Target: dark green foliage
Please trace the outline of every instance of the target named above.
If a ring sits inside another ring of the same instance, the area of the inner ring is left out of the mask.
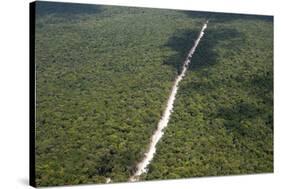
[[[37,6],[36,29],[36,168],[36,181],[39,186],[87,183],[104,183],[108,177],[114,182],[127,181],[136,164],[142,157],[163,110],[177,71],[172,64],[182,62],[184,58],[184,52],[192,46],[194,35],[188,37],[182,44],[180,52],[173,48],[176,44],[169,44],[169,38],[181,35],[179,31],[186,30],[199,31],[202,24],[202,19],[198,18],[191,19],[182,12],[152,9],[81,5],[55,4],[38,2]]]
[[[186,76],[181,83],[170,122],[163,138],[157,146],[157,153],[150,166],[148,174],[142,176],[143,179],[185,178],[183,177],[273,172],[273,105],[272,34],[273,30],[271,17],[264,17],[240,15],[204,13],[125,7],[118,7],[38,2],[37,6],[36,27],[36,172],[36,181],[39,186],[87,183],[104,183],[108,177],[114,182],[126,181],[133,172],[136,164],[142,157],[164,109],[174,80],[188,51],[192,46],[205,19],[211,18],[205,35],[198,47]]]
[[[273,25],[271,17],[246,16],[238,15],[231,17],[231,15],[218,14],[210,20],[206,33],[198,47],[186,76],[181,83],[169,125],[162,140],[157,147],[157,154],[150,165],[148,174],[144,175],[142,179],[169,179],[199,176],[208,176],[273,172],[273,43]],[[205,15],[201,13],[201,17]]]

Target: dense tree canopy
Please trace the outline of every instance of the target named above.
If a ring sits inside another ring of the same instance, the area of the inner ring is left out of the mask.
[[[157,153],[149,167],[149,172],[141,177],[146,180],[184,177],[269,172],[273,172],[273,55],[272,50],[273,30],[271,17],[219,14],[125,7],[82,5],[73,4],[36,2],[36,42],[35,46],[36,76],[36,181],[39,186],[96,183],[105,183],[108,177],[114,182],[126,181],[134,171],[137,163],[142,158],[163,111],[175,78],[180,71],[182,63],[198,34],[206,18],[211,18],[205,35],[195,53],[189,70],[180,84],[172,116],[164,135],[157,147]]]
[[[273,172],[273,42],[273,23],[270,17],[232,15],[214,15],[210,20],[206,33],[198,47],[186,76],[180,85],[172,116],[161,142],[157,145],[157,153],[149,169],[148,175],[143,175],[143,179],[169,179],[199,176],[210,176],[236,174],[243,174],[269,172]]]
[[[178,69],[172,65],[181,63],[184,58],[183,53],[172,49],[180,42],[169,44],[170,36],[180,35],[180,30],[200,30],[203,18],[190,18],[182,12],[152,9],[83,5],[60,4],[37,2],[36,29],[36,147],[36,181],[39,186],[85,183],[104,183],[108,177],[114,182],[127,181],[136,164],[142,157],[163,110]],[[189,49],[195,36],[192,34],[179,43],[183,49]]]

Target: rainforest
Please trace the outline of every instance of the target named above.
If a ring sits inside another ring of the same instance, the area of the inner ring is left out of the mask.
[[[148,180],[263,173],[273,173],[273,16],[250,15],[172,10],[68,3],[36,2],[35,25],[36,110],[36,135],[35,165],[36,185],[41,186],[127,182]],[[144,160],[152,146],[154,134],[159,130],[159,124],[167,111],[169,99],[176,84],[177,90],[174,96],[165,127],[161,128],[161,134],[154,146],[156,150],[142,173],[135,179],[129,179],[137,173],[139,163]],[[179,83],[175,82],[185,69],[186,70]],[[200,35],[203,27],[205,35]],[[189,64],[184,66],[188,58]],[[194,46],[194,52],[189,56]]]

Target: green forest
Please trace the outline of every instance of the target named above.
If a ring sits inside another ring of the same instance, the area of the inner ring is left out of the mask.
[[[163,137],[157,146],[157,151],[147,174],[142,175],[141,180],[184,178],[188,177],[273,172],[273,17],[213,13],[111,6],[41,2],[36,2],[35,50],[36,80],[36,180],[37,186],[66,185],[96,183],[105,183],[108,178],[113,182],[126,182],[134,172],[137,164],[142,158],[164,110],[175,78],[181,70],[181,66],[194,42],[204,22],[209,19],[208,28],[193,57],[188,72],[180,84],[171,119]]]
[[[186,76],[180,84],[173,114],[161,142],[157,145],[157,152],[149,168],[148,174],[143,176],[143,179],[171,179],[191,177],[227,175],[273,172],[273,21],[271,17],[247,16],[226,17],[222,15],[211,15],[206,33],[198,47]]]

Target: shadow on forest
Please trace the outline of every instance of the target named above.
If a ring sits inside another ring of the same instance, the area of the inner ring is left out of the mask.
[[[224,120],[224,126],[228,131],[237,130],[240,134],[246,134],[243,131],[240,133],[241,128],[241,124],[246,121],[250,121],[257,118],[262,118],[262,120],[264,120],[266,125],[272,129],[273,125],[273,112],[267,110],[269,109],[264,109],[264,105],[260,104],[256,104],[244,101],[242,101],[230,107],[222,107],[218,109],[218,112],[216,112],[216,117]]]
[[[250,90],[259,98],[263,100],[264,103],[256,103],[246,99],[242,99],[229,106],[226,106],[222,103],[220,107],[216,107],[214,112],[205,112],[211,116],[211,117],[223,119],[225,128],[230,131],[235,130],[239,131],[241,125],[240,121],[250,121],[258,117],[262,117],[266,124],[269,126],[273,126],[273,116],[271,112],[263,108],[270,106],[273,102],[270,96],[264,94],[270,94],[273,88],[272,77],[274,76],[269,72],[262,76],[261,76],[249,81],[243,81],[245,89]],[[197,73],[196,77],[200,78],[201,77],[208,78],[209,69],[204,69],[215,65],[219,60],[219,56],[228,57],[233,57],[233,51],[238,57],[241,52],[240,46],[245,42],[245,35],[234,28],[228,28],[221,26],[209,27],[205,31],[205,35],[201,40],[191,60],[189,71]],[[175,67],[180,73],[181,66],[188,52],[189,51],[198,35],[199,31],[189,30],[184,31],[180,30],[171,37],[165,45],[176,52],[176,54],[167,58],[167,59],[164,63]],[[205,80],[204,81],[199,79],[198,81],[188,82],[188,86],[181,86],[183,91],[189,90],[196,91],[194,94],[199,93],[203,95],[208,95],[209,91],[211,92],[218,87],[218,84],[214,84]],[[245,18],[250,19],[262,19],[271,21],[272,17],[248,15],[239,15],[227,14],[225,17],[224,14],[213,15],[213,19],[209,24],[209,25],[214,22],[224,22],[236,19],[241,19]],[[191,13],[195,16],[202,18],[202,13]],[[240,134],[247,134],[245,128]],[[253,85],[259,87],[253,90]],[[220,54],[219,49],[224,52]],[[192,45],[184,44],[186,43],[190,43]]]
[[[264,110],[262,108],[248,102],[241,101],[233,106],[229,107],[220,107],[217,113],[217,117],[223,118],[225,120],[230,120],[228,121],[235,120],[238,124],[241,120],[254,118],[257,116],[262,116],[260,115],[264,114]]]
[[[164,59],[164,64],[169,65],[175,67],[175,68],[179,74],[182,68],[182,65],[189,51],[192,47],[194,44],[195,39],[198,37],[198,31],[196,30],[188,30],[190,31],[182,30],[178,30],[168,41],[165,45],[165,47],[168,47],[174,51],[176,53],[170,56],[165,60]]]
[[[255,20],[259,20],[271,22],[273,21],[273,16],[255,15],[244,14],[226,13],[208,12],[204,12],[188,11],[184,11],[186,15],[187,15],[192,18],[205,18],[210,20],[211,22],[216,23],[221,23],[230,22],[239,19]]]
[[[259,86],[259,88],[252,92],[256,95],[265,101],[269,100],[265,94],[267,94],[271,92],[273,92],[273,67],[272,70],[264,72],[265,73],[256,76],[251,80],[249,81],[249,85],[255,86]]]
[[[210,29],[206,28],[204,37],[201,40],[196,50],[191,59],[189,70],[195,71],[204,67],[214,65],[217,61],[218,55],[214,49],[217,44],[224,41],[232,40],[232,42],[224,44],[224,48],[236,48],[240,41],[243,41],[243,35],[234,29],[221,28],[215,29]],[[198,36],[199,32],[198,30],[180,30],[175,33],[168,41],[165,45],[177,53],[167,58],[164,62],[164,64],[170,65],[175,67],[179,74],[180,70],[181,72],[182,65],[189,51],[194,44],[194,42]],[[242,40],[237,40],[233,43],[233,39],[240,39]]]
[[[222,28],[210,29],[207,28],[205,31],[205,35],[204,36],[201,40],[191,60],[190,68],[188,68],[192,71],[195,71],[202,68],[216,64],[219,55],[218,54],[215,49],[218,43],[219,44],[220,42],[220,47],[224,49],[235,49],[239,52],[239,45],[244,42],[244,35],[236,30],[237,29]]]
[[[40,2],[36,2],[36,13],[41,16],[47,15],[50,14],[54,14],[62,16],[67,16],[72,15],[74,16],[80,14],[97,14],[101,12],[101,6],[97,5],[84,4],[72,3],[51,2],[44,2],[38,1]]]

